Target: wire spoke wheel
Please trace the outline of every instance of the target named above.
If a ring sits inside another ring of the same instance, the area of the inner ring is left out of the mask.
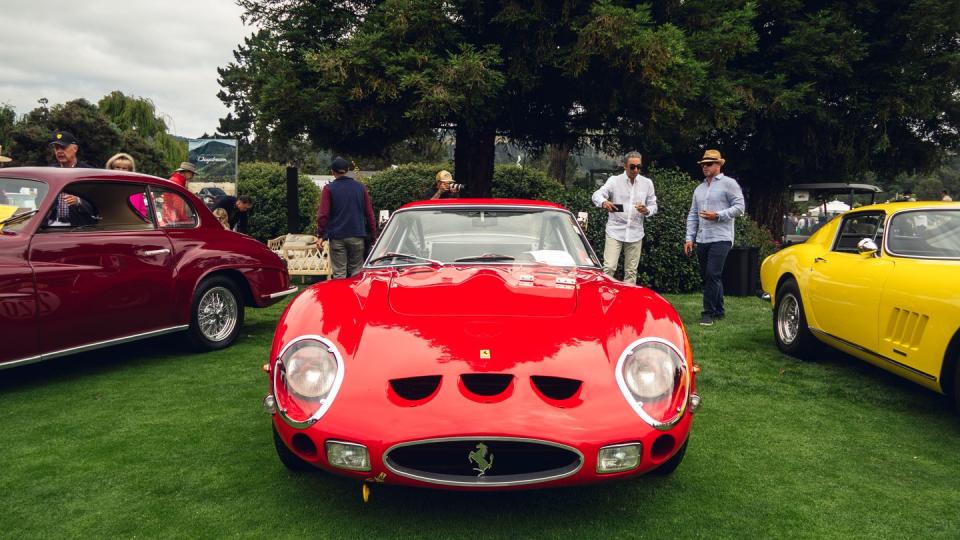
[[[777,319],[777,331],[782,342],[789,345],[795,341],[799,333],[800,321],[799,304],[796,299],[792,294],[787,294],[782,298],[778,308]]]
[[[237,324],[239,308],[235,297],[227,288],[217,286],[210,289],[204,293],[199,302],[197,314],[200,332],[207,339],[213,342],[219,342],[230,336]]]

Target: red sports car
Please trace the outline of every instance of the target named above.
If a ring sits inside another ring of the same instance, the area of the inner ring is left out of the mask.
[[[291,302],[278,325],[268,366],[271,387],[263,405],[273,416],[275,446],[281,461],[294,471],[316,467],[367,482],[453,489],[501,489],[585,484],[653,472],[671,473],[684,457],[694,410],[699,406],[691,349],[682,321],[668,302],[647,288],[624,284],[606,276],[573,214],[556,204],[518,200],[433,200],[406,205],[392,216],[358,276],[316,284]]]
[[[297,290],[290,286],[284,262],[256,239],[225,230],[197,197],[169,181],[145,175],[95,169],[7,168],[0,172],[0,369],[177,331],[186,331],[199,349],[220,349],[235,341],[243,321],[244,306],[264,307]]]

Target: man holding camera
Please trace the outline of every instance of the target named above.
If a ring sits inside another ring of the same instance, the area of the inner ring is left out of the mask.
[[[640,260],[645,219],[657,214],[657,205],[655,191],[652,180],[639,174],[642,158],[640,152],[630,151],[623,159],[624,173],[610,177],[603,186],[592,195],[592,202],[608,212],[608,218],[604,250],[603,270],[608,275],[613,276],[617,268],[621,252],[624,256],[624,282],[636,285],[637,269]]]
[[[436,183],[434,187],[428,189],[424,194],[423,198],[431,200],[453,198],[458,198],[461,185],[455,184],[451,173],[445,170],[440,170],[436,176]]]

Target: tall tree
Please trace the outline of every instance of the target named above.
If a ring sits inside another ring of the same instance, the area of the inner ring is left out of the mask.
[[[113,91],[98,102],[98,108],[122,133],[125,152],[132,153],[134,145],[144,161],[142,169],[163,176],[173,170],[188,157],[187,145],[169,133],[167,122],[157,111],[152,101],[147,98],[128,96],[119,91]],[[148,163],[156,158],[155,153],[160,159],[160,163]]]

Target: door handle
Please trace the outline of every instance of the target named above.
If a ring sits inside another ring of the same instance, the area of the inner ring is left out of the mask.
[[[165,249],[149,250],[145,251],[143,255],[150,256],[165,254],[169,254],[170,253],[170,249],[164,248]]]
[[[827,262],[827,260],[821,257],[817,257],[814,259],[814,263],[825,262],[823,263]]]

